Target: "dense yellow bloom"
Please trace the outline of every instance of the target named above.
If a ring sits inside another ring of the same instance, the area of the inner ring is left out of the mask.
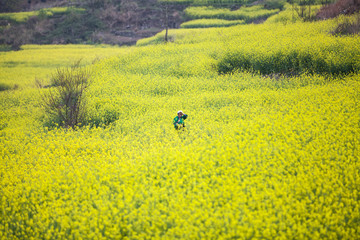
[[[176,42],[162,45],[121,48],[105,46],[25,46],[22,51],[1,53],[0,66],[0,83],[20,85],[18,89],[0,92],[0,239],[229,239],[233,238],[244,239],[356,239],[360,234],[359,148],[360,144],[359,71],[339,77],[303,73],[292,77],[278,76],[273,77],[238,71],[228,74],[218,74],[216,65],[229,49],[240,49],[250,54],[250,48],[256,50],[253,57],[271,57],[274,50],[302,51],[303,47],[313,45],[319,58],[328,57],[342,47],[341,57],[333,56],[335,62],[345,58],[354,48],[352,44],[359,41],[359,36],[339,38],[324,34],[324,27],[332,28],[334,22],[329,21],[321,23],[299,23],[283,26],[269,24],[222,29],[180,30],[172,32]],[[85,64],[90,64],[97,55],[108,57],[91,66],[95,76],[88,90],[89,122],[98,122],[100,127],[83,126],[75,130],[44,127],[39,93],[48,89],[35,89],[34,77],[46,78],[56,67],[71,64],[73,59],[84,56]],[[180,109],[189,115],[185,132],[175,132],[171,123],[175,112]],[[294,43],[299,37],[296,33],[300,28],[308,36],[303,42]],[[274,42],[275,35],[270,34],[277,29],[278,41],[289,45],[283,48]],[[244,46],[234,45],[238,39]],[[265,31],[265,37],[261,37],[260,31]],[[321,46],[335,47],[325,50]]]

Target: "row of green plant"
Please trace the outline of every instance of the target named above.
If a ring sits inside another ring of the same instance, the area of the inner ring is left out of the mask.
[[[238,5],[243,5],[255,2],[255,0],[158,0],[159,2],[176,3],[185,3],[193,5],[202,6],[207,6],[211,5],[213,6],[217,6],[221,5],[222,6]]]
[[[201,28],[220,27],[227,27],[242,24],[246,23],[245,22],[244,20],[233,20],[215,19],[196,19],[198,20],[194,20],[183,23],[179,26],[182,28]]]
[[[279,9],[271,9],[273,10],[266,9],[261,5],[258,5],[250,7],[241,7],[240,9],[233,11],[227,8],[217,8],[209,6],[210,7],[190,7],[184,10],[188,18],[195,19],[212,18],[230,20],[244,20],[248,22],[263,18],[266,18],[275,14],[279,12]]]
[[[257,1],[253,0],[158,0],[159,2],[176,3],[187,3],[192,5],[201,6],[222,6],[241,5],[249,5]],[[290,1],[280,0],[265,0],[265,5],[272,6],[280,6],[284,4],[286,2],[290,2],[299,5],[304,5],[323,4],[327,4],[335,2],[337,0],[294,0]]]
[[[66,7],[56,7],[54,8],[47,8],[36,11],[22,12],[4,13],[0,13],[0,19],[8,20],[20,23],[22,22],[26,22],[30,17],[37,16],[41,18],[44,18],[51,17],[58,14],[64,14],[69,12],[70,8]],[[78,8],[71,8],[71,11],[82,12],[86,11],[84,10],[86,9]]]

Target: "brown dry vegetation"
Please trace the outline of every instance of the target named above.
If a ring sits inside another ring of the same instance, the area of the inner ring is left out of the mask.
[[[357,13],[360,9],[360,0],[340,0],[332,4],[327,5],[321,8],[317,15],[318,20],[319,19],[324,19],[333,18],[343,14],[347,15]]]

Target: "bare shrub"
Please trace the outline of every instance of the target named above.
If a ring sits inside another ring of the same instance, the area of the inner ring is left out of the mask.
[[[58,68],[56,72],[52,75],[51,84],[46,94],[42,94],[42,104],[47,115],[47,120],[49,125],[53,125],[62,126],[68,128],[74,128],[74,127],[85,123],[86,109],[86,105],[85,92],[89,85],[91,74],[89,70],[84,67],[80,67],[78,63],[73,66],[66,68]],[[38,87],[42,84],[37,83]]]
[[[335,2],[335,3],[323,6],[318,12],[316,17],[319,19],[323,19],[334,18],[342,14],[348,15],[351,14],[358,12],[360,9],[360,0],[339,0]]]

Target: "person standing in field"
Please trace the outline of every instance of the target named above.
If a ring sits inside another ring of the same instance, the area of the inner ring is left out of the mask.
[[[173,123],[176,130],[180,130],[181,128],[185,128],[185,125],[184,120],[189,116],[185,114],[180,110],[177,112],[177,116],[174,118]]]

